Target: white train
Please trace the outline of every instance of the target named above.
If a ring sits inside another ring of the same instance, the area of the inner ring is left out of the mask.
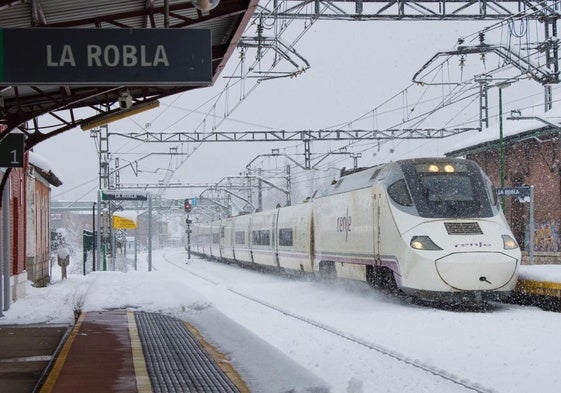
[[[191,251],[205,256],[287,271],[306,272],[329,278],[337,277],[365,281],[375,285],[395,286],[407,294],[430,300],[477,300],[495,299],[508,295],[514,288],[517,281],[521,252],[501,211],[491,182],[475,162],[468,160],[444,158],[424,158],[399,161],[373,167],[343,177],[315,195],[307,203],[223,219],[215,222],[194,224],[191,239]]]

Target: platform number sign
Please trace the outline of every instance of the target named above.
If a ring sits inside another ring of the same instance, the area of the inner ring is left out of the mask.
[[[25,134],[9,134],[0,141],[0,167],[24,167],[24,150]]]

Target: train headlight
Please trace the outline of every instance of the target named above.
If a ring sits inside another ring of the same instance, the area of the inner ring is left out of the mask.
[[[515,249],[518,248],[518,244],[517,243],[513,238],[508,235],[502,235],[504,249],[507,250]]]
[[[411,239],[410,246],[413,248],[419,250],[441,250],[443,249],[438,246],[431,240],[429,236],[415,236]]]

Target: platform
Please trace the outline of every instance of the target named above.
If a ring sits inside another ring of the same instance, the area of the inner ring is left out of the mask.
[[[115,311],[91,312],[82,314],[62,348],[49,374],[40,390],[41,393],[94,392],[204,392],[243,393],[249,391],[241,379],[228,363],[222,361],[215,352],[216,360],[206,348],[204,340],[196,337],[196,331],[180,320],[160,314],[119,310]]]
[[[64,339],[64,337],[70,333],[71,329],[68,325],[0,325],[0,393],[19,393],[32,392],[40,380],[44,377],[44,373]]]

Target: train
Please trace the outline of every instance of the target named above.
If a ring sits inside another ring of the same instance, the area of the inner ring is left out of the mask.
[[[474,161],[458,158],[437,157],[408,159],[378,165],[340,176],[303,203],[192,225],[189,248],[194,253],[205,257],[297,274],[308,274],[325,279],[346,279],[364,281],[376,287],[386,287],[423,300],[455,302],[501,300],[508,297],[516,285],[521,257],[521,252],[502,211],[492,182]]]

